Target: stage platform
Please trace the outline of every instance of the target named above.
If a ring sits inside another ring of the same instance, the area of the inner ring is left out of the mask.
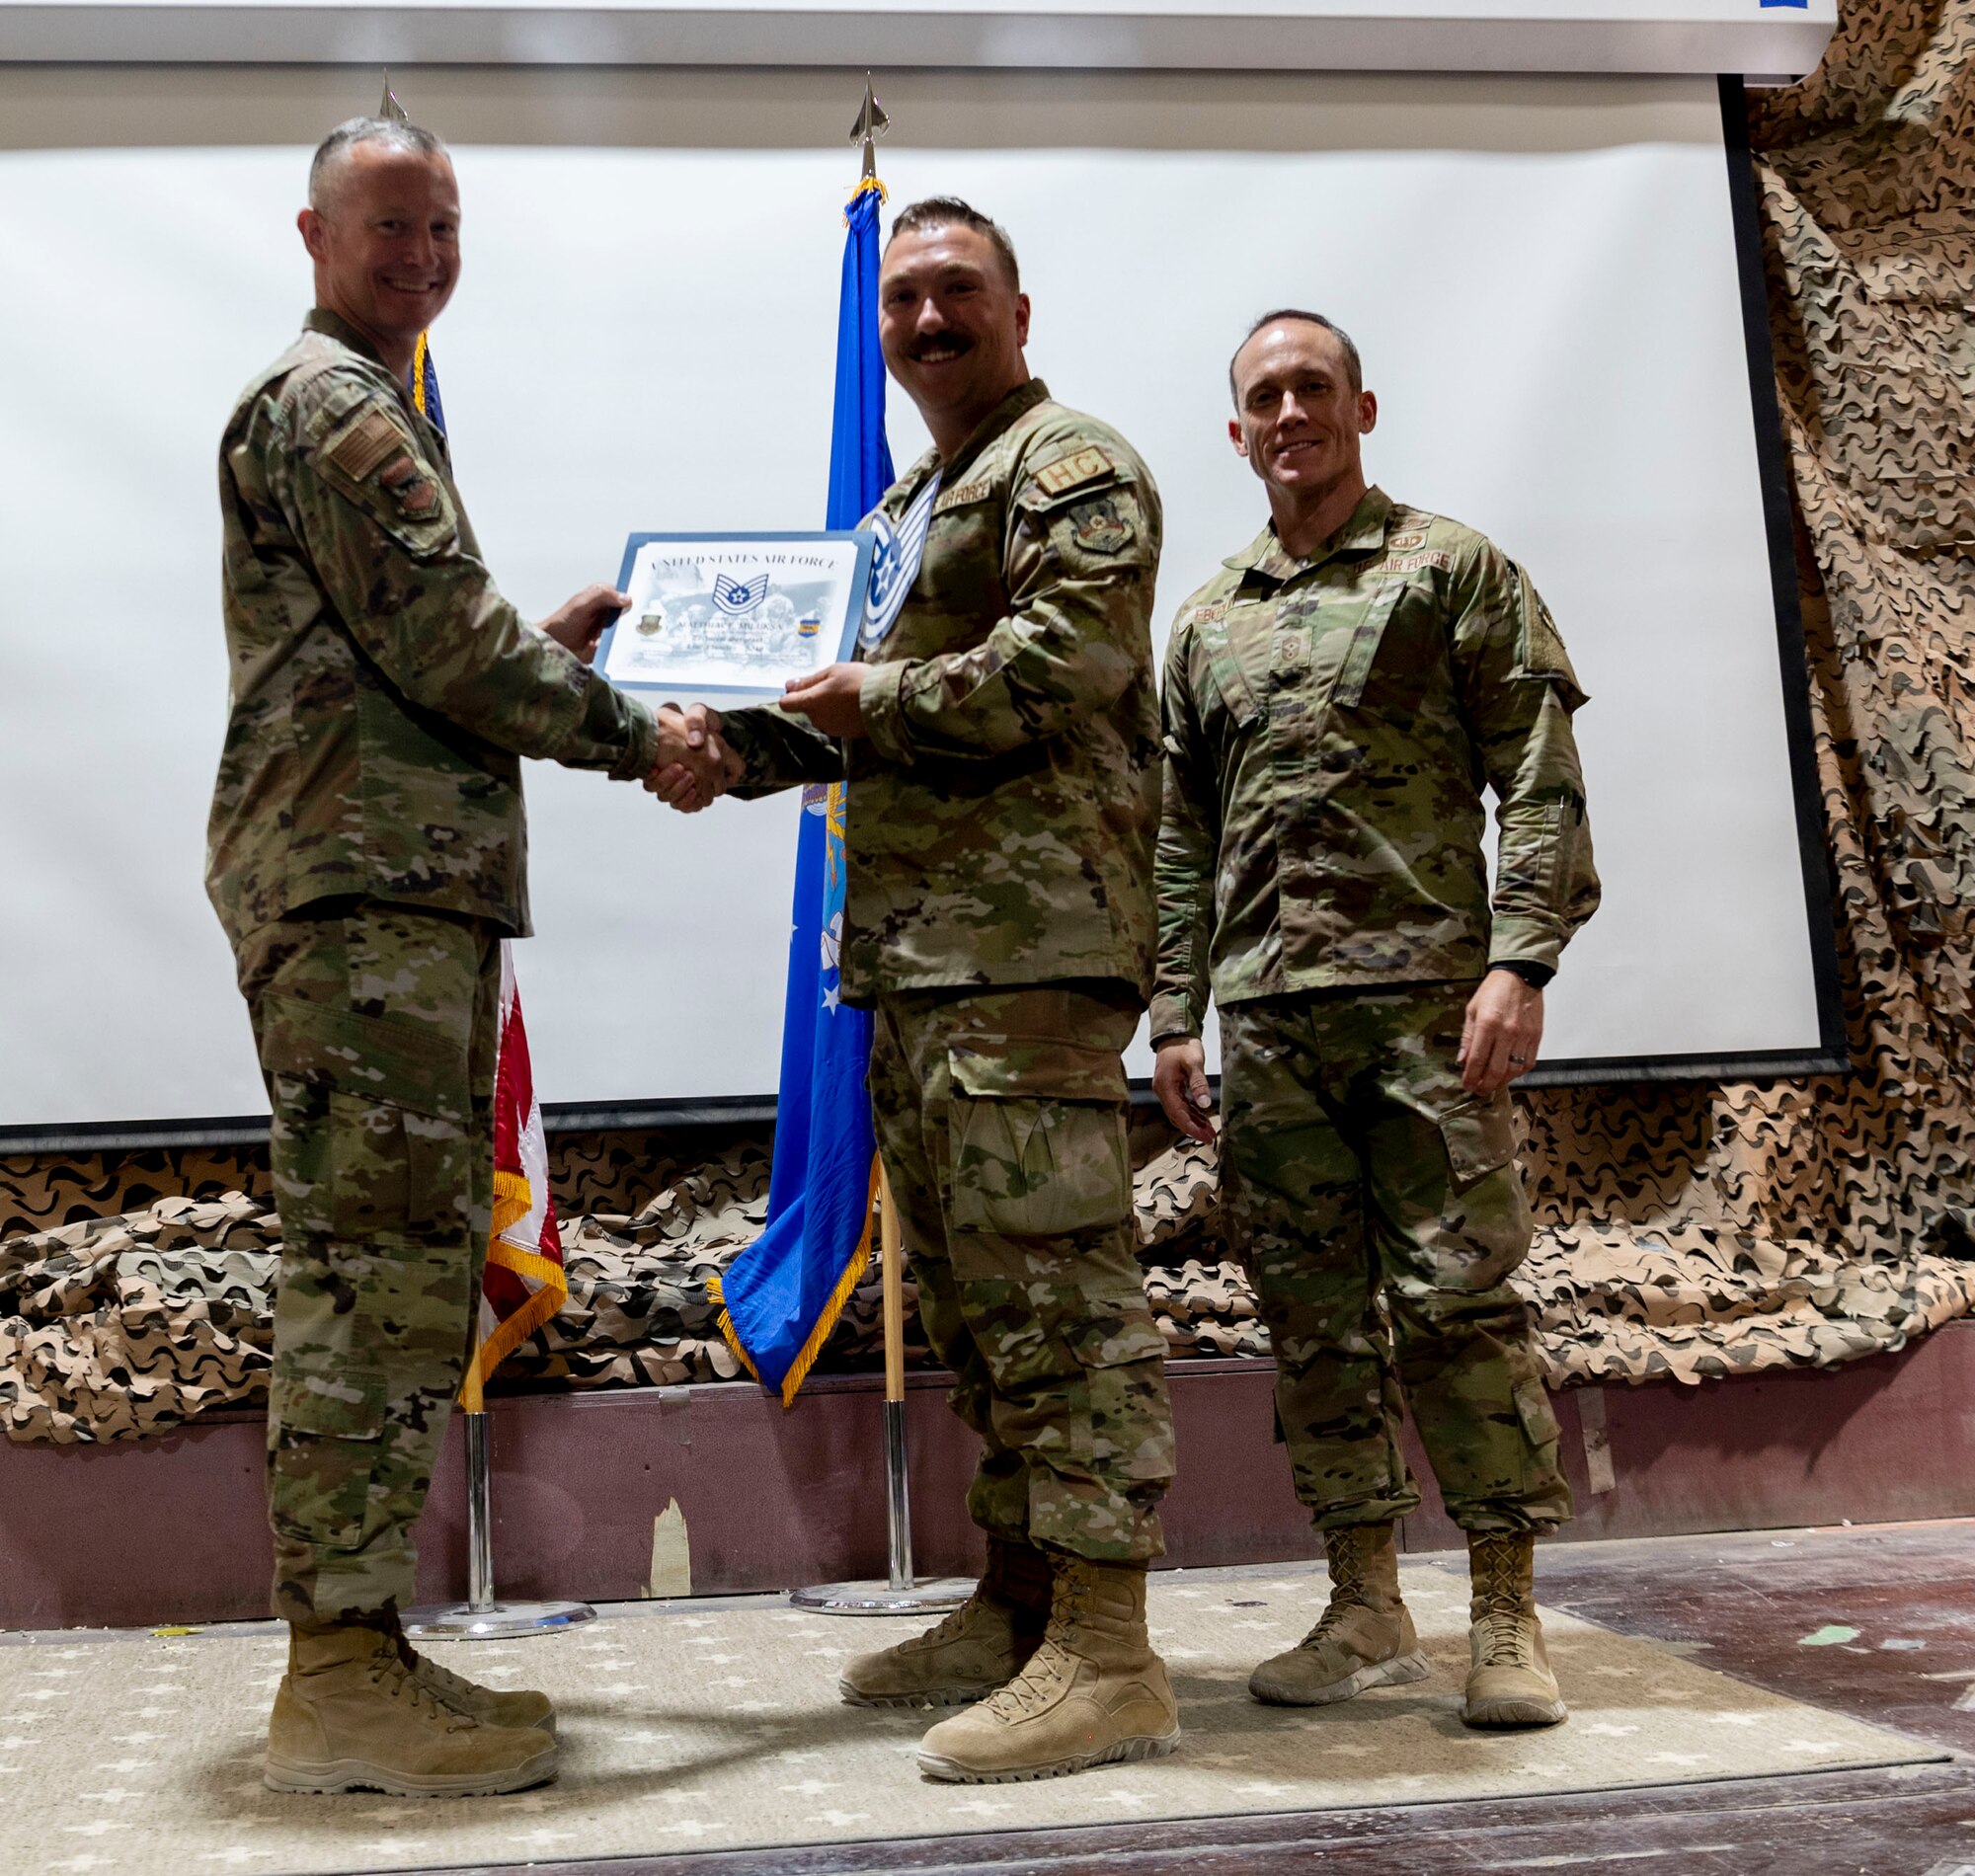
[[[1425,1681],[1323,1710],[1263,1709],[1244,1695],[1246,1665],[1299,1631],[1322,1590],[1321,1572],[1278,1567],[1166,1574],[1153,1585],[1152,1626],[1173,1664],[1187,1736],[1175,1757],[1024,1787],[939,1788],[912,1775],[910,1747],[929,1716],[843,1708],[830,1686],[841,1655],[905,1625],[808,1615],[771,1597],[616,1605],[591,1628],[522,1643],[453,1646],[445,1658],[486,1681],[546,1686],[562,1703],[565,1771],[558,1785],[510,1799],[444,1802],[272,1797],[258,1783],[259,1727],[282,1644],[274,1623],[226,1625],[189,1634],[44,1632],[0,1637],[0,1829],[9,1876],[132,1876],[203,1868],[314,1873],[442,1868],[467,1876],[1157,1876],[1193,1866],[1223,1876],[1439,1876],[1617,1864],[1723,1876],[1966,1876],[1975,1831],[1975,1525],[1945,1524],[1550,1545],[1539,1578],[1554,1656],[1574,1710],[1561,1729],[1476,1736],[1458,1723],[1463,1561],[1452,1552],[1408,1559],[1401,1577],[1436,1672]]]
[[[508,1596],[621,1601],[652,1593],[737,1594],[878,1574],[884,1559],[881,1414],[876,1378],[818,1376],[790,1412],[750,1384],[506,1397],[494,1403],[497,1586]],[[1975,1515],[1975,1321],[1951,1324],[1900,1352],[1826,1370],[1800,1370],[1687,1386],[1672,1381],[1563,1391],[1557,1398],[1565,1462],[1579,1500],[1572,1540],[1851,1522],[1864,1524]],[[71,1447],[0,1445],[0,1629],[143,1625],[252,1618],[266,1613],[270,1559],[261,1478],[264,1418],[224,1413],[153,1441]],[[1170,1366],[1181,1468],[1167,1505],[1168,1566],[1219,1567],[1310,1559],[1317,1545],[1291,1494],[1287,1457],[1272,1444],[1271,1364],[1246,1361],[1179,1361]],[[941,1376],[911,1376],[908,1411],[916,1559],[926,1574],[972,1573],[979,1555],[963,1505],[972,1442],[944,1406]],[[463,1444],[456,1421],[421,1532],[423,1598],[437,1602],[465,1593]],[[1428,1503],[1404,1531],[1408,1549],[1429,1552],[1458,1543],[1414,1449]],[[654,1521],[675,1501],[685,1523],[689,1583],[664,1558],[654,1587]]]
[[[781,1597],[614,1605],[587,1627],[521,1642],[456,1644],[433,1650],[446,1665],[504,1686],[541,1686],[558,1705],[562,1770],[555,1782],[522,1796],[427,1803],[268,1793],[260,1782],[266,1705],[285,1664],[286,1635],[267,1623],[160,1638],[142,1632],[0,1650],[0,1726],[6,1727],[0,1821],[11,1876],[55,1876],[83,1853],[94,1876],[139,1876],[227,1865],[300,1876],[443,1868],[547,1852],[573,1860],[734,1847],[771,1856],[804,1847],[1001,1830],[1025,1835],[1108,1824],[1597,1791],[1938,1762],[1940,1748],[1749,1684],[1677,1650],[1545,1609],[1549,1659],[1575,1704],[1574,1724],[1513,1733],[1476,1733],[1458,1720],[1467,1657],[1465,1570],[1458,1560],[1409,1564],[1401,1585],[1433,1670],[1426,1680],[1322,1709],[1264,1707],[1245,1688],[1253,1662],[1295,1644],[1322,1602],[1323,1573],[1165,1572],[1153,1584],[1148,1623],[1179,1694],[1183,1739],[1173,1755],[1075,1777],[981,1788],[936,1784],[919,1776],[914,1747],[934,1715],[845,1707],[835,1686],[843,1661],[919,1627],[917,1620],[833,1617],[790,1608]]]

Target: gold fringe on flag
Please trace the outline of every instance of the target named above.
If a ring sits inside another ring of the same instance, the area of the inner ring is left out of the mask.
[[[874,1210],[880,1188],[880,1160],[874,1152],[868,1191],[865,1222],[860,1238],[805,1344],[783,1377],[780,1392],[782,1406],[788,1408],[822,1353],[852,1293],[867,1272],[872,1256]],[[759,1372],[740,1339],[725,1303],[722,1279],[718,1274],[708,1282],[708,1296],[718,1309],[718,1325],[725,1340],[751,1376],[760,1382]]]
[[[553,1260],[506,1242],[503,1234],[531,1212],[533,1204],[529,1183],[522,1174],[498,1168],[494,1176],[494,1208],[487,1262],[541,1286],[522,1306],[502,1320],[476,1349],[461,1385],[459,1403],[464,1412],[484,1412],[484,1387],[512,1352],[561,1310],[568,1296],[567,1271]]]

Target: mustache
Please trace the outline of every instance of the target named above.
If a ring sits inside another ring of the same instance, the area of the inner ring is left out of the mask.
[[[956,355],[962,355],[976,348],[976,340],[958,332],[946,331],[914,339],[907,348],[905,355],[915,361],[919,361],[938,352],[946,352]]]

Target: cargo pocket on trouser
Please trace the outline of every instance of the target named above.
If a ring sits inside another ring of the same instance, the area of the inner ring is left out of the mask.
[[[1461,1101],[1440,1115],[1437,1124],[1446,1154],[1447,1181],[1435,1249],[1436,1279],[1449,1288],[1474,1292],[1500,1284],[1526,1257],[1532,1237],[1531,1217],[1515,1158],[1515,1129],[1508,1096],[1501,1094]]]
[[[285,1232],[353,1239],[465,1236],[471,1213],[473,1177],[471,1086],[467,1048],[434,1027],[368,1015],[302,997],[276,994],[262,998],[255,1011],[261,1063],[277,1095],[272,1165]]]
[[[293,1542],[335,1550],[355,1549],[362,1537],[385,1419],[387,1384],[383,1372],[366,1372],[331,1360],[276,1373],[271,1378],[269,1436],[271,1520],[277,1533]],[[311,1356],[334,1353],[324,1349],[303,1352]]]
[[[1121,1058],[1113,1052],[1057,1042],[1029,1043],[1016,1039],[988,1053],[959,1044],[949,1050],[951,1084],[948,1130],[953,1223],[957,1233],[975,1231],[1021,1238],[1050,1238],[1121,1226],[1131,1212],[1131,1176],[1127,1138],[1128,1092]]]

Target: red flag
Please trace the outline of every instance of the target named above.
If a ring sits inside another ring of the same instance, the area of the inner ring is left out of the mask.
[[[482,1411],[484,1386],[512,1351],[560,1310],[567,1295],[567,1281],[553,1202],[548,1187],[546,1137],[536,1097],[510,944],[503,941],[500,1003],[500,1034],[494,1116],[494,1194],[492,1227],[480,1297],[477,1346],[460,1392],[461,1407],[470,1412]]]

